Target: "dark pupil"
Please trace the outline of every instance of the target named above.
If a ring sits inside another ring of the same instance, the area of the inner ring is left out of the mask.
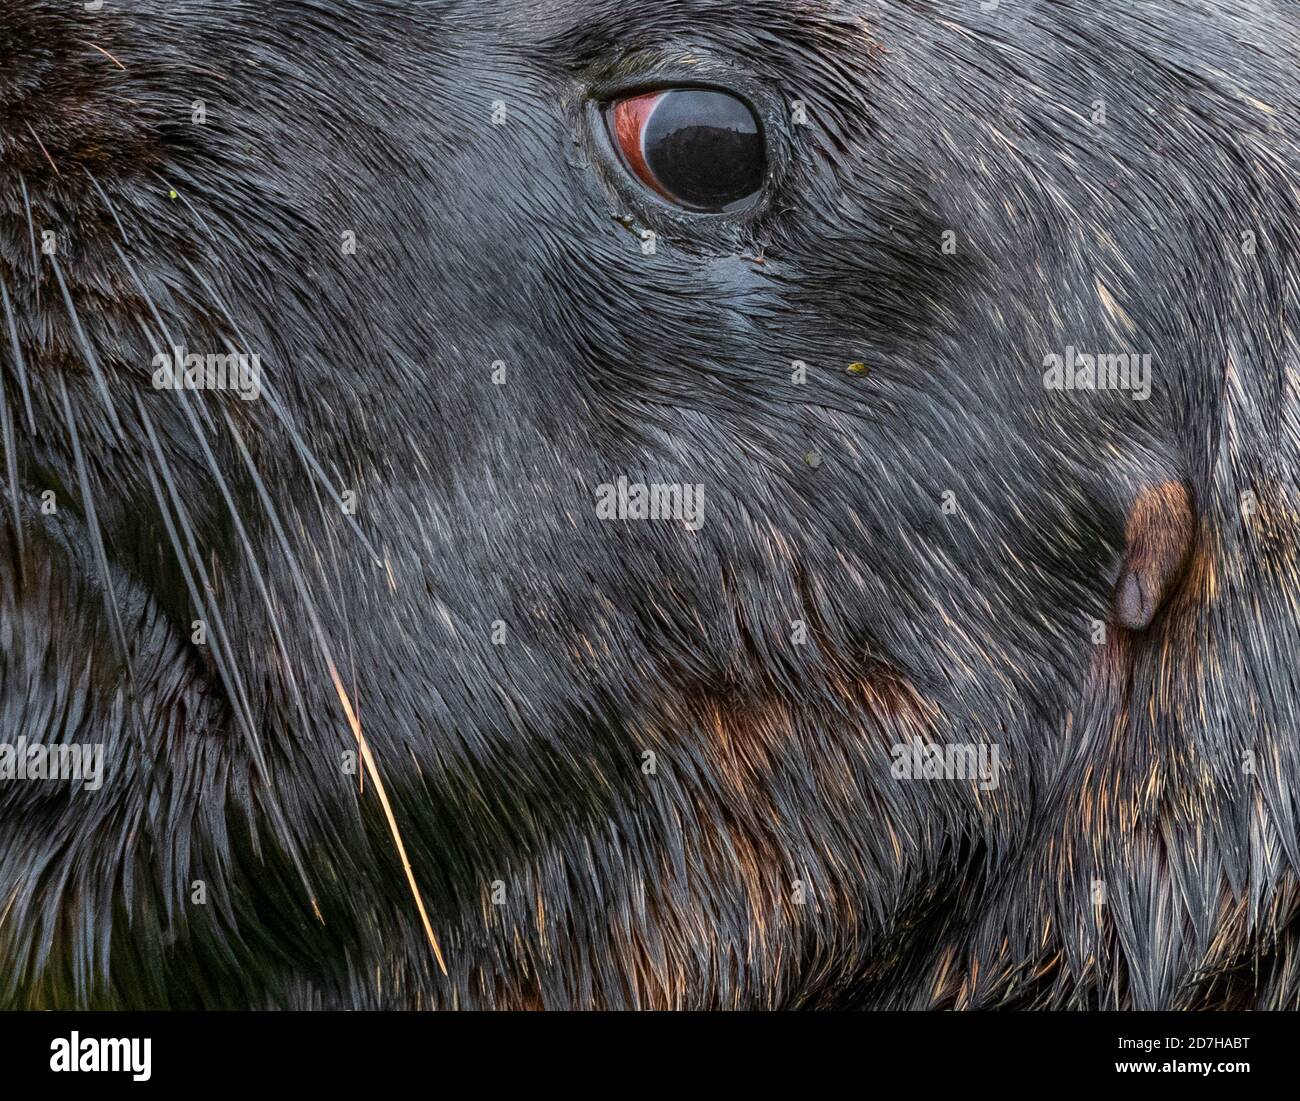
[[[725,210],[756,192],[762,184],[764,168],[764,147],[757,120],[744,102],[724,93],[700,89],[684,89],[664,92],[645,125],[643,139],[645,162],[663,187],[685,205],[713,211]]]

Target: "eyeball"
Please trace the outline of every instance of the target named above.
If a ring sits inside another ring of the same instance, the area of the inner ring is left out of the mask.
[[[615,100],[606,113],[610,133],[628,171],[666,201],[695,213],[731,213],[750,204],[762,187],[766,170],[766,153],[762,126],[746,101],[721,91],[704,88],[675,88]]]

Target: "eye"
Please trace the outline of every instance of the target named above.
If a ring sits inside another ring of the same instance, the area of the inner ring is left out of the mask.
[[[765,148],[761,125],[749,106],[741,99],[719,91],[700,88],[668,89],[615,101],[606,113],[611,135],[629,171],[664,199],[688,210],[713,213],[733,211],[746,205],[761,190],[765,169]]]

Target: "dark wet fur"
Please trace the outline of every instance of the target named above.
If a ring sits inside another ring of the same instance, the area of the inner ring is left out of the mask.
[[[0,781],[0,1004],[12,1006],[1300,1007],[1297,485],[1297,8],[1291,3],[871,3],[681,0],[659,3],[146,2],[89,12],[56,0],[0,0],[0,252],[5,531],[0,563],[0,733],[107,745],[103,789]],[[778,151],[765,205],[752,216],[704,223],[675,216],[619,176],[590,125],[588,94],[671,77],[744,90],[770,121]],[[153,354],[181,341],[192,351],[260,353],[268,387],[261,400],[151,389]],[[1153,398],[1044,390],[1042,357],[1066,347],[1153,352]],[[618,477],[705,485],[705,525],[598,522],[594,488]],[[911,738],[1000,746],[998,788],[892,779],[890,747]],[[357,708],[447,971],[427,937],[373,783],[342,768],[356,744],[340,695]],[[1141,494],[1174,485],[1196,518],[1189,551],[1128,527]],[[1145,587],[1114,603],[1128,532],[1162,564],[1159,609]],[[788,125],[789,100],[805,100],[811,126]],[[60,234],[54,259],[39,252],[43,228]]]

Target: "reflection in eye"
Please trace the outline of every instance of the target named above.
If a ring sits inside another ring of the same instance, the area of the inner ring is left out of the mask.
[[[739,98],[711,89],[679,87],[615,101],[608,113],[609,128],[628,169],[645,185],[673,204],[698,212],[730,212],[746,205],[762,186],[765,169],[765,147],[761,127],[751,108]]]

